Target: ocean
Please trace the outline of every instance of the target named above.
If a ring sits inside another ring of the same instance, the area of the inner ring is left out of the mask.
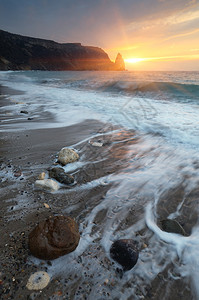
[[[127,163],[119,171],[94,180],[76,189],[88,189],[94,186],[112,184],[110,188],[101,202],[91,209],[85,211],[86,216],[81,228],[82,232],[80,244],[75,252],[67,257],[56,260],[49,269],[52,276],[59,274],[69,274],[74,266],[78,268],[74,261],[76,257],[80,257],[96,240],[109,258],[109,249],[114,240],[122,238],[133,238],[141,245],[138,263],[132,270],[125,273],[122,278],[117,279],[117,283],[112,290],[109,286],[98,284],[104,280],[111,281],[114,277],[110,270],[102,267],[97,259],[89,265],[89,257],[84,257],[82,264],[85,268],[90,268],[89,273],[92,278],[92,290],[88,298],[92,300],[102,293],[102,299],[109,299],[106,293],[111,294],[111,299],[144,299],[147,294],[145,287],[155,284],[158,274],[168,274],[162,280],[165,284],[162,299],[169,299],[167,288],[172,290],[171,281],[181,285],[183,289],[193,294],[194,299],[199,299],[199,227],[198,223],[199,209],[199,72],[72,72],[10,71],[0,73],[0,84],[24,92],[16,95],[7,95],[8,103],[0,108],[1,132],[7,132],[59,127],[68,126],[92,119],[97,120],[110,127],[106,137],[113,133],[118,137],[116,143],[123,143],[127,150]],[[177,220],[185,229],[187,236],[183,236],[163,231],[160,226],[161,219],[170,219]],[[105,209],[107,217],[97,227],[94,221],[97,215]],[[72,171],[78,167],[82,167],[86,162],[80,160],[76,165],[65,167],[67,171]],[[28,115],[32,120],[24,125],[24,121],[28,117],[20,111],[28,111]],[[100,140],[101,134],[96,132],[90,139]],[[105,159],[98,156],[96,160]],[[63,269],[67,263],[68,270]],[[135,143],[127,143],[134,139]],[[71,145],[74,149],[77,145]]]

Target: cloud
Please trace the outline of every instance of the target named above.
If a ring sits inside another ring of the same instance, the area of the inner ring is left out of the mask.
[[[158,15],[154,16],[154,18],[150,19],[141,20],[138,22],[132,22],[126,25],[126,31],[128,32],[129,36],[133,34],[134,38],[138,38],[141,36],[147,40],[151,39],[155,39],[159,38],[163,41],[171,39],[184,37],[189,35],[193,35],[199,31],[198,27],[199,19],[199,5],[195,5],[193,10],[193,1],[189,2],[190,6],[182,9],[179,8],[175,13],[173,12],[168,15],[168,11],[163,18]]]
[[[165,41],[173,39],[178,38],[179,38],[195,34],[199,32],[199,28],[195,29],[191,31],[181,33],[171,36],[168,37],[163,40]]]

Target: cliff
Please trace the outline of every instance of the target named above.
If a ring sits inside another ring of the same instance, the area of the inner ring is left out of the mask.
[[[49,40],[27,37],[0,30],[0,70],[76,70],[123,70],[119,64],[117,59],[115,63],[111,62],[108,56],[101,48],[88,46],[82,46],[81,43],[59,43]]]

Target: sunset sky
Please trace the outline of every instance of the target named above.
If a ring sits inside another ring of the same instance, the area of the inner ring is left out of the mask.
[[[80,42],[84,45],[89,45],[98,46],[104,49],[113,61],[119,51],[121,53],[126,62],[126,68],[129,70],[199,70],[199,0],[79,0],[61,0],[57,1],[53,0],[0,0],[0,29],[19,34],[49,39],[52,39],[58,42]]]

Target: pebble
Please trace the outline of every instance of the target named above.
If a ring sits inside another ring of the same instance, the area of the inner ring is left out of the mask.
[[[101,142],[91,142],[90,144],[95,147],[102,147],[103,145],[103,143]]]
[[[23,174],[22,173],[21,171],[17,171],[15,172],[14,173],[14,177],[19,177]]]
[[[46,203],[44,203],[45,208],[49,209],[51,207]]]
[[[49,283],[50,281],[50,277],[47,272],[41,271],[35,272],[37,273],[32,274],[28,280],[26,287],[30,290],[41,290],[45,288]]]
[[[28,114],[28,111],[24,110],[23,110],[19,112],[23,114]]]
[[[39,174],[38,179],[39,180],[44,180],[45,178],[45,174],[46,176],[45,172],[43,172]]]

